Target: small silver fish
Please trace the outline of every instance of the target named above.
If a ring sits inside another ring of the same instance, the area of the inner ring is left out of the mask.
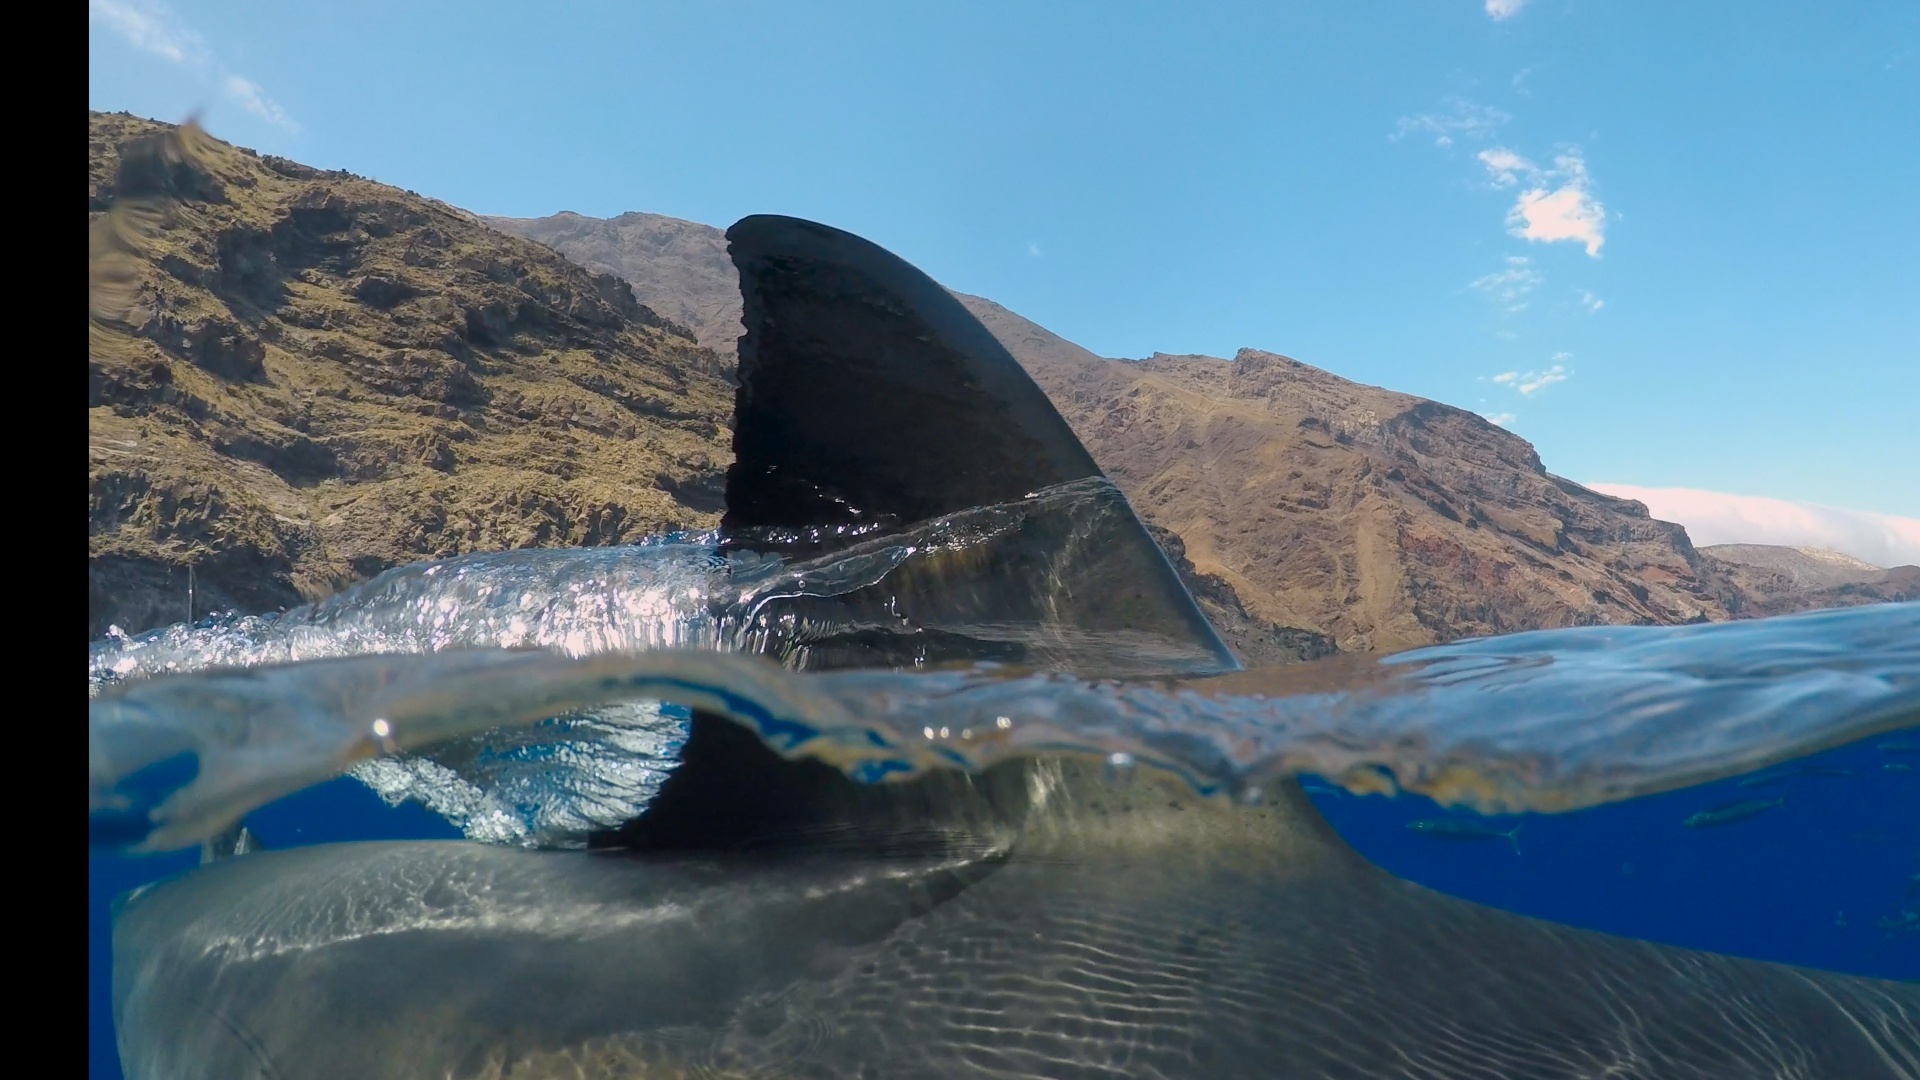
[[[1725,825],[1745,820],[1772,808],[1786,805],[1785,795],[1775,799],[1752,799],[1725,804],[1695,813],[1684,820],[1683,825],[1696,828]]]
[[[1883,917],[1876,922],[1880,930],[1889,932],[1896,931],[1913,932],[1920,931],[1920,910],[1904,910],[1893,916]]]
[[[1782,770],[1750,776],[1739,781],[1738,787],[1753,787],[1774,784],[1795,776],[1841,778],[1855,776],[1854,769],[1838,766],[1813,764],[1787,768]]]
[[[1517,855],[1520,851],[1516,835],[1522,825],[1516,824],[1511,830],[1501,831],[1491,826],[1470,820],[1457,818],[1434,818],[1408,822],[1407,829],[1439,839],[1471,841],[1497,839],[1506,839]]]

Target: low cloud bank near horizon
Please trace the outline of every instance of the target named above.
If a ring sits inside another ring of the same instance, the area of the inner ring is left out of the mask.
[[[1586,484],[1597,492],[1644,502],[1654,518],[1683,525],[1696,547],[1733,543],[1763,544],[1822,548],[1839,552],[1881,567],[1920,564],[1920,518],[1879,514],[1764,497],[1746,496],[1686,488],[1658,488],[1609,483]]]

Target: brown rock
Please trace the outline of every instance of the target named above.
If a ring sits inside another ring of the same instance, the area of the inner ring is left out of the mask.
[[[685,331],[636,301],[625,281],[584,271],[545,248],[482,226],[471,215],[391,187],[233,148],[194,132],[128,116],[90,113],[90,222],[94,230],[94,316],[90,339],[90,634],[116,623],[131,633],[186,616],[186,568],[193,567],[196,610],[268,611],[324,594],[399,562],[534,544],[613,544],[663,530],[714,524],[730,448],[731,391],[718,375],[727,365]]]
[[[1546,473],[1529,444],[1469,412],[1348,381],[1278,355],[1244,350],[1233,360],[1158,355],[1142,363],[1034,361],[1034,374],[1145,518],[1179,532],[1197,570],[1229,581],[1249,611],[1263,620],[1329,635],[1343,650],[1392,650],[1462,637],[1548,627],[1605,623],[1674,623],[1729,617],[1726,607],[1679,526],[1652,520],[1640,504],[1613,499]],[[1006,314],[983,312],[1004,325]]]
[[[1838,552],[1816,548],[1744,544],[1724,544],[1700,548],[1701,553],[1742,595],[1741,615],[1772,615],[1804,610],[1875,603],[1920,600],[1920,568],[1911,565],[1882,569]]]
[[[731,357],[741,329],[738,279],[719,229],[655,214],[629,213],[605,220],[564,212],[535,220],[485,216],[481,220],[504,231],[546,244],[588,269],[626,280],[647,306],[692,331],[699,343]]]

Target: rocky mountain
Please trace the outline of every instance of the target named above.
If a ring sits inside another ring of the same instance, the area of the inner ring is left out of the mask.
[[[479,219],[501,230],[545,244],[595,273],[608,273],[628,281],[649,307],[693,331],[699,343],[731,357],[741,331],[738,277],[716,228],[666,216],[634,212],[606,220],[564,212],[539,219],[484,217]]]
[[[116,624],[130,632],[186,618],[191,567],[196,609],[272,610],[323,594],[397,563],[470,551],[547,544],[603,544],[716,521],[730,449],[731,395],[724,362],[681,325],[637,301],[624,280],[583,269],[547,248],[488,228],[470,215],[406,191],[229,146],[197,132],[122,115],[89,114],[93,313],[90,328],[90,635]]]
[[[1908,564],[1887,569],[1873,579],[1757,596],[1750,599],[1742,614],[1757,617],[1817,609],[1878,603],[1920,601],[1920,566]]]
[[[1753,544],[1720,544],[1700,548],[1700,552],[1739,570],[1752,572],[1754,584],[1762,585],[1759,575],[1767,575],[1777,580],[1763,583],[1766,591],[1775,592],[1828,587],[1870,580],[1884,573],[1882,568],[1836,551],[1819,548]]]
[[[1333,641],[1343,650],[1395,649],[1467,636],[1590,623],[1670,623],[1722,619],[1744,612],[1746,599],[1715,563],[1701,558],[1678,525],[1652,520],[1640,503],[1616,499],[1547,473],[1527,442],[1467,411],[1345,380],[1283,356],[1246,349],[1233,359],[1163,354],[1138,362],[1101,358],[984,298],[956,294],[1030,371],[1109,474],[1188,568],[1188,584],[1223,610],[1245,612],[1242,640]],[[721,230],[635,213],[604,221],[566,214],[544,219],[486,219],[498,227],[550,243],[562,254],[628,277],[642,301],[702,315],[717,350],[739,311]],[[670,247],[675,267],[698,267],[656,296],[642,282],[658,279],[652,252]]]
[[[1724,543],[1699,549],[1747,600],[1742,614],[1764,615],[1819,608],[1882,602],[1920,600],[1920,566],[1910,565],[1884,569],[1838,552],[1817,548]]]

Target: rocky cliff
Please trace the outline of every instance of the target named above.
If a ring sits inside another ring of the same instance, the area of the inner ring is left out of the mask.
[[[1588,623],[1671,623],[1729,618],[1747,603],[1716,563],[1701,559],[1679,526],[1651,519],[1642,504],[1608,497],[1547,473],[1527,442],[1465,410],[1351,382],[1286,357],[1245,349],[1235,359],[1158,355],[1142,362],[1103,359],[984,298],[956,294],[1032,373],[1101,464],[1187,567],[1189,586],[1213,599],[1216,622],[1244,612],[1237,650],[1254,640],[1335,641],[1343,650],[1392,649],[1481,634]],[[704,319],[717,350],[739,312],[721,231],[651,215],[630,214],[604,221],[567,214],[545,219],[486,219],[503,229],[544,240],[561,253],[633,280],[640,299]],[[662,277],[654,252],[674,252],[658,296],[645,283]],[[1284,648],[1301,656],[1317,645]]]
[[[1920,566],[1908,565],[1884,569],[1838,552],[1815,548],[1749,544],[1724,544],[1700,548],[1702,555],[1730,581],[1745,601],[1741,614],[1768,615],[1817,608],[1848,606],[1871,603],[1920,600]]]
[[[699,343],[731,357],[741,332],[738,278],[717,228],[661,215],[631,212],[607,220],[564,212],[539,219],[484,217],[479,219],[501,230],[545,244],[593,272],[612,274],[629,282],[649,307],[693,331]]]
[[[1817,548],[1754,544],[1720,544],[1700,548],[1701,553],[1727,565],[1729,570],[1742,573],[1746,584],[1766,592],[1782,592],[1810,588],[1823,588],[1871,580],[1885,573],[1883,568],[1835,551]]]
[[[275,610],[412,559],[529,545],[614,543],[661,530],[716,522],[730,450],[731,391],[719,374],[728,366],[688,330],[637,301],[625,281],[578,267],[546,247],[503,234],[444,204],[340,172],[323,172],[131,116],[90,113],[89,182],[94,304],[90,338],[90,634],[116,624],[130,632],[186,617],[188,568],[194,569],[195,609]]]

